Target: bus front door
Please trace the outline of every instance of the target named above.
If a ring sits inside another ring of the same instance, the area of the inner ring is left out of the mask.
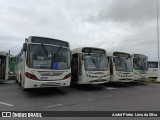
[[[5,75],[6,61],[6,57],[4,56],[0,56],[0,79],[4,79],[3,80],[5,79]]]
[[[75,54],[73,54],[72,57],[71,67],[72,69],[71,82],[73,83],[77,83],[77,82],[79,79],[79,54],[77,53]]]

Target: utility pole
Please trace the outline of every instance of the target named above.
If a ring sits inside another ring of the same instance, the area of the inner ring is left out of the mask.
[[[158,5],[159,7],[158,3],[158,0],[157,1],[157,43],[158,47],[157,45],[158,49],[158,76],[157,81],[160,82],[160,61],[159,48],[159,12]]]

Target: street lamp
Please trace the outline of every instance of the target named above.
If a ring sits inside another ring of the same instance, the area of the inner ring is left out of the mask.
[[[158,4],[158,0],[157,1],[157,38],[158,52],[158,76],[157,81],[160,82],[160,62],[159,49],[159,15]]]

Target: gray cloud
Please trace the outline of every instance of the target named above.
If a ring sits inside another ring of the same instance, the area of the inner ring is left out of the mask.
[[[16,0],[12,1],[8,0],[1,0],[0,2],[1,8],[0,13],[1,17],[0,22],[0,31],[1,29],[0,38],[1,50],[7,51],[10,49],[12,54],[16,55],[21,48],[25,38],[31,35],[35,35],[60,39],[70,42],[72,48],[87,46],[100,47],[105,49],[109,51],[113,50],[117,50],[122,51],[133,53],[142,53],[148,55],[151,60],[157,59],[156,24],[156,0],[86,0],[44,0],[39,0],[38,2],[34,0],[26,0],[28,1]]]
[[[112,0],[112,1],[108,3],[108,6],[106,3],[106,7],[105,7],[101,10],[99,12],[95,17],[95,15],[91,15],[89,18],[89,20],[94,21],[110,21],[123,22],[127,22],[137,24],[139,23],[142,24],[151,20],[155,19],[156,17],[156,0]]]

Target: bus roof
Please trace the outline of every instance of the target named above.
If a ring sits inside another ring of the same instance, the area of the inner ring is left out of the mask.
[[[116,53],[123,54],[132,55],[130,53],[118,51],[114,51],[110,52],[107,52],[107,53],[108,56],[112,56]]]
[[[149,57],[143,54],[133,54],[133,57]]]
[[[76,53],[78,53],[87,52],[85,53],[90,52],[100,51],[95,53],[102,53],[106,54],[106,50],[101,48],[93,47],[80,47],[78,48],[72,49],[73,54],[75,52]],[[94,50],[96,51],[91,51]],[[90,50],[91,49],[93,50]],[[100,52],[101,51],[103,52]]]
[[[0,55],[2,56],[6,56],[10,54],[8,53],[10,52],[0,51]]]
[[[69,48],[70,47],[69,42],[65,41],[52,38],[43,37],[35,36],[29,36],[28,39],[28,41],[26,42],[31,43],[40,43],[47,44],[51,44],[63,47],[68,47]]]

